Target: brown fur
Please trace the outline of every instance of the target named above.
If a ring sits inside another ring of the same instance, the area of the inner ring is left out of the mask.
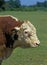
[[[5,37],[4,33],[8,33],[11,34],[11,30],[15,28],[13,27],[19,27],[23,24],[21,23],[23,22],[17,21],[10,16],[0,16],[0,57],[3,57],[5,55],[5,51],[3,51],[7,49],[6,48],[5,44],[7,41]],[[11,42],[10,41],[10,43],[11,43]]]

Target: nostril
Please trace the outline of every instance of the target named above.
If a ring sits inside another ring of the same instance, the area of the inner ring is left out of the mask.
[[[39,46],[39,44],[37,43],[35,44]]]

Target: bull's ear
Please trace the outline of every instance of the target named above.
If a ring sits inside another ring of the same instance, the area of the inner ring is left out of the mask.
[[[16,29],[18,32],[20,29],[20,27],[16,27],[13,29]]]

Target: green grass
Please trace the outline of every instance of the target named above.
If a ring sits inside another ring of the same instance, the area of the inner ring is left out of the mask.
[[[24,49],[20,48],[16,48],[13,52],[11,56],[7,59],[3,61],[2,65],[47,65],[47,12],[42,11],[32,12],[22,12],[8,11],[3,11],[5,12],[0,12],[0,15],[8,15],[6,14],[11,15],[12,15],[16,17],[21,20],[30,20],[33,25],[34,23],[34,27],[35,26],[37,30],[37,34],[40,40],[40,42],[41,42],[39,47],[35,48],[28,48]]]

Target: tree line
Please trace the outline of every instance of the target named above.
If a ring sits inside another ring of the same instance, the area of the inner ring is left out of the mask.
[[[9,10],[14,11],[12,10],[19,11],[33,11],[42,10],[47,11],[47,1],[42,2],[38,2],[34,5],[28,5],[30,6],[22,5],[21,4],[20,0],[0,0],[0,11],[4,10],[2,11]]]

